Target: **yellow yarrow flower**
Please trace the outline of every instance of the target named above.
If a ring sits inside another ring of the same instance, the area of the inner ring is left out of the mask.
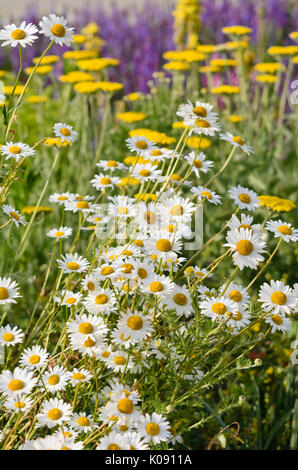
[[[21,95],[24,90],[24,86],[22,85],[17,85],[17,87],[15,89],[14,95],[17,96]],[[5,95],[9,95],[12,94],[14,86],[4,86],[3,91],[3,92]],[[28,91],[28,89],[26,89],[25,93],[29,92]]]
[[[172,125],[172,128],[175,129],[185,129],[187,126],[182,122],[184,121],[176,121],[178,122],[174,122]]]
[[[171,145],[175,143],[176,142],[176,138],[168,136],[164,133],[159,132],[148,129],[144,128],[146,129],[140,128],[142,129],[135,129],[130,131],[129,133],[129,137],[132,137],[137,136],[141,137],[143,136],[157,144],[167,145]]]
[[[298,53],[298,46],[292,45],[288,46],[274,46],[270,47],[267,51],[269,55],[285,56],[294,55]]]
[[[277,81],[277,77],[273,75],[267,74],[259,74],[261,75],[257,75],[255,78],[256,81],[262,83],[275,83]]]
[[[246,41],[229,41],[224,43],[216,45],[216,51],[228,51],[237,50],[239,47],[244,49],[245,48],[248,46],[248,42]]]
[[[44,103],[48,101],[48,98],[46,96],[32,95],[27,98],[28,103],[35,104]]]
[[[296,207],[296,204],[290,200],[286,199],[284,199],[274,196],[262,195],[258,197],[261,206],[266,206],[264,207],[270,208],[278,212],[288,212],[292,210]]]
[[[128,111],[129,112],[125,112],[116,114],[116,118],[124,122],[131,123],[141,121],[147,118],[147,116],[146,114],[142,112],[138,112]]]
[[[215,87],[211,89],[211,93],[214,94],[229,94],[227,95],[234,94],[239,94],[240,90],[238,86],[226,85],[220,85],[222,86]]]
[[[138,193],[134,195],[134,198],[140,201],[145,201],[143,202],[151,201],[155,201],[157,199],[157,195],[149,193]]]
[[[74,36],[73,34],[73,38],[72,36],[74,42],[78,44],[81,44],[86,42],[87,41],[87,37],[85,35],[81,34],[75,34]]]
[[[209,65],[207,66],[201,66],[199,69],[200,72],[203,73],[208,73],[206,74],[213,73],[217,73],[221,72],[221,68],[213,65],[214,66]]]
[[[74,87],[75,91],[76,91],[83,94],[94,93],[98,91],[111,92],[115,92],[120,90],[123,88],[123,84],[116,82],[109,82],[100,81],[96,82],[80,82],[75,84]]]
[[[289,37],[294,40],[298,40],[298,31],[293,31],[293,32],[289,34]]]
[[[100,29],[96,22],[89,22],[86,26],[81,29],[82,34],[87,35],[95,35],[99,33]]]
[[[220,67],[236,67],[237,65],[237,61],[233,59],[223,58],[214,58],[216,59],[211,59],[210,64],[211,66]]]
[[[141,183],[141,181],[135,178],[131,177],[124,177],[122,178],[121,178],[119,183],[117,183],[117,185],[122,186],[132,185],[133,186],[137,185]]]
[[[77,63],[78,67],[84,70],[91,71],[99,71],[107,67],[112,66],[116,66],[119,64],[119,60],[111,58],[98,58],[94,59],[84,60],[79,60]]]
[[[138,92],[133,92],[129,94],[124,96],[123,99],[127,100],[132,102],[140,100],[144,95],[142,94],[144,93]]]
[[[226,119],[233,123],[237,123],[242,122],[244,118],[243,117],[242,115],[229,115],[231,116],[226,116]]]
[[[285,70],[285,68],[283,64],[278,62],[267,62],[269,63],[264,62],[263,63],[259,63],[254,66],[254,70],[258,71],[256,72],[266,73],[270,73],[272,74],[278,72],[276,71],[281,71]]]
[[[7,75],[7,71],[3,70],[0,70],[0,78],[1,78]]]
[[[66,140],[62,142],[60,138],[46,138],[44,142],[45,145],[50,147],[54,146],[61,147],[66,147],[72,145],[72,142],[68,140]]]
[[[203,45],[201,44],[197,46],[197,51],[200,52],[207,54],[209,54],[215,52],[216,46],[212,45]]]
[[[166,70],[171,71],[183,71],[181,72],[187,71],[190,69],[190,65],[186,62],[178,61],[172,61],[167,63],[162,67]]]
[[[60,57],[57,55],[45,55],[41,60],[40,65],[50,65],[56,63],[60,60]],[[35,64],[39,62],[40,58],[41,57],[36,57],[33,59],[33,63]]]
[[[53,68],[51,65],[41,65],[36,68],[35,73],[36,73],[40,75],[45,75],[51,72],[52,72]],[[34,68],[35,67],[29,67],[25,68],[25,72],[28,76],[29,75],[33,72]]]
[[[62,82],[67,83],[75,83],[87,81],[91,82],[95,80],[93,76],[89,73],[81,71],[72,71],[67,74],[59,76],[59,80]]]
[[[205,60],[206,58],[205,54],[199,52],[194,50],[186,50],[184,51],[168,51],[163,54],[163,58],[167,60],[174,61],[185,61],[191,63]]]
[[[21,211],[22,214],[31,214],[35,212],[37,206],[25,206]],[[53,208],[44,206],[38,206],[36,213],[48,213],[53,211]]]
[[[248,27],[240,25],[236,25],[232,26],[223,27],[221,31],[225,34],[235,36],[240,36],[247,35],[252,33],[252,29]]]
[[[199,148],[203,150],[209,148],[211,145],[211,140],[207,138],[196,136],[192,136],[188,138],[187,142],[187,146],[190,148],[196,149]]]
[[[92,59],[97,57],[98,56],[98,52],[94,50],[84,50],[76,51],[72,50],[74,51],[67,51],[63,54],[63,58],[65,59],[82,60]]]

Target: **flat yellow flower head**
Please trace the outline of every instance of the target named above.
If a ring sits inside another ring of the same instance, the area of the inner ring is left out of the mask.
[[[248,35],[252,33],[252,29],[248,27],[240,25],[234,25],[236,26],[232,26],[224,27],[222,28],[222,32],[227,35],[235,36],[239,36]]]

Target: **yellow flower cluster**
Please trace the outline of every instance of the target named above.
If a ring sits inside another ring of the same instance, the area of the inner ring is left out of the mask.
[[[177,4],[176,8],[173,13],[173,15],[175,18],[175,37],[174,37],[176,45],[178,49],[184,49],[185,47],[191,49],[195,49],[198,43],[200,28],[201,24],[200,17],[200,4],[199,0],[177,0]]]
[[[241,91],[240,90],[238,86],[228,85],[220,85],[222,86],[215,87],[211,89],[211,93],[214,94],[226,94],[230,95],[233,94],[237,94]]]
[[[84,82],[80,82],[75,84],[74,87],[75,91],[82,94],[90,94],[95,93],[99,91],[108,92],[112,93],[120,90],[123,88],[123,84],[116,82],[107,82],[101,81],[93,82],[88,81]]]
[[[93,76],[89,73],[81,71],[72,71],[67,74],[63,75],[62,74],[59,78],[60,81],[66,83],[75,83],[88,81],[91,82],[95,80]]]
[[[116,118],[122,121],[129,123],[137,122],[146,119],[147,115],[146,114],[142,112],[138,112],[128,111],[129,112],[118,113],[116,116]]]
[[[139,137],[143,136],[147,138],[149,140],[153,141],[157,144],[166,145],[171,145],[175,143],[176,142],[176,138],[172,137],[169,136],[164,133],[163,133],[149,129],[144,128],[146,129],[140,128],[142,129],[135,129],[130,131],[129,134],[130,137],[139,136]]]
[[[232,26],[222,27],[222,32],[227,35],[236,36],[240,36],[247,35],[251,34],[252,30],[251,28],[245,26],[240,25],[236,25]]]
[[[94,58],[96,59],[80,60],[77,63],[78,67],[84,70],[91,71],[99,71],[107,67],[112,66],[116,66],[119,64],[119,60],[112,58]]]
[[[288,212],[294,209],[297,206],[291,200],[279,198],[280,197],[266,195],[262,195],[258,197],[261,206],[266,206],[264,207],[270,208],[278,212]]]

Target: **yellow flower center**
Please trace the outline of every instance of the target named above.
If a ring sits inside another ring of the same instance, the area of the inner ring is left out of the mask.
[[[121,266],[121,270],[123,273],[130,274],[133,270],[134,269],[133,265],[129,263],[126,263]]]
[[[89,426],[90,423],[88,418],[86,417],[80,417],[77,419],[77,423],[81,426]]]
[[[278,230],[281,234],[286,235],[292,235],[292,230],[289,226],[285,225],[280,225],[278,228]]]
[[[75,380],[82,380],[86,378],[84,374],[80,373],[76,373],[72,375],[72,378]]]
[[[151,154],[154,158],[154,156],[158,156],[162,155],[162,154],[161,150],[157,149],[155,150],[153,150],[152,149]]]
[[[122,206],[118,208],[118,214],[123,215],[129,214],[128,213],[128,208],[123,206]]]
[[[55,374],[54,374],[48,377],[48,384],[51,385],[55,385],[59,383],[60,379],[59,375]]]
[[[6,333],[1,337],[5,340],[3,341],[9,342],[13,341],[14,337],[14,335],[10,333]]]
[[[8,298],[9,298],[9,291],[4,287],[0,287],[0,300],[4,300]]]
[[[110,167],[118,167],[118,165],[117,161],[111,160],[107,162],[107,166]]]
[[[21,409],[25,407],[26,406],[24,402],[19,402],[19,401],[15,403],[14,402],[14,406],[18,409]]]
[[[148,274],[146,270],[144,268],[140,268],[139,270],[138,268],[138,276],[142,279],[143,279],[147,278]]]
[[[187,298],[184,294],[180,293],[178,293],[174,295],[173,299],[176,304],[180,306],[183,306],[187,304]]]
[[[26,37],[26,33],[22,30],[21,29],[17,29],[15,30],[11,33],[11,35],[12,39],[17,40],[21,40],[25,38]]]
[[[59,196],[58,199],[59,201],[63,201],[69,199],[65,196]]]
[[[251,226],[247,224],[243,224],[239,225],[238,229],[239,233],[241,228],[248,229],[252,232],[253,232],[253,230]]]
[[[155,281],[150,284],[149,288],[151,292],[160,292],[164,290],[164,286],[161,282]]]
[[[140,169],[139,175],[145,177],[147,177],[151,175],[151,172],[150,171],[146,169],[142,169],[141,171]]]
[[[67,137],[71,136],[71,131],[67,128],[61,128],[61,130],[60,131],[63,136]]]
[[[119,426],[120,430],[124,432],[128,430],[128,426],[126,425],[121,425]]]
[[[196,114],[198,116],[202,117],[206,117],[207,115],[207,111],[205,107],[201,106],[195,106],[193,110],[194,114]]]
[[[134,244],[139,247],[144,247],[144,243],[143,240],[134,240]]]
[[[114,269],[112,267],[108,266],[107,266],[101,269],[101,275],[105,275],[103,276],[108,275],[114,273]]]
[[[197,160],[194,161],[194,166],[199,169],[200,168],[202,167],[202,162],[201,161],[197,159]]]
[[[20,380],[16,379],[12,379],[8,384],[8,386],[9,390],[13,391],[17,391],[23,389],[25,384]]]
[[[108,450],[120,450],[120,447],[116,444],[110,444],[107,449]]]
[[[77,203],[76,206],[77,208],[82,209],[88,209],[90,207],[88,202],[86,201],[81,201]]]
[[[21,148],[18,146],[12,146],[9,148],[9,152],[15,154],[20,154],[21,152]]]
[[[147,211],[145,215],[145,217],[144,217],[148,224],[152,224],[156,223],[157,218],[156,214],[151,211]]]
[[[232,313],[232,317],[234,319],[232,320],[239,321],[243,318],[243,314],[242,316],[241,312],[236,312]]]
[[[130,399],[126,398],[122,398],[118,403],[118,410],[123,413],[127,414],[131,414],[133,412],[134,408],[133,402]]]
[[[51,31],[55,36],[60,37],[64,37],[66,33],[66,31],[65,27],[61,24],[54,24],[51,29]]]
[[[274,304],[278,305],[282,305],[286,304],[287,300],[287,296],[282,292],[280,291],[276,291],[271,295],[271,299]]]
[[[196,120],[196,123],[197,127],[202,128],[209,128],[211,126],[209,122],[203,119],[200,119],[200,118]]]
[[[251,202],[251,199],[249,195],[245,193],[240,193],[238,197],[241,202],[248,204]]]
[[[146,424],[146,430],[149,435],[154,436],[158,435],[160,432],[160,428],[158,424],[153,422]]]
[[[242,299],[242,295],[240,291],[236,290],[231,290],[229,294],[230,299],[236,302],[240,302]]]
[[[76,299],[74,297],[70,297],[66,299],[66,303],[70,305],[73,305],[75,303]]]
[[[40,361],[40,356],[36,355],[32,355],[29,359],[29,363],[35,365],[33,364],[38,364]]]
[[[122,255],[128,256],[132,256],[133,254],[134,253],[130,250],[124,250],[122,253]]]
[[[221,315],[225,314],[227,310],[226,306],[222,303],[221,302],[217,302],[212,305],[212,311],[217,314],[220,315]]]
[[[281,325],[283,322],[283,320],[281,316],[279,315],[271,315],[271,318],[274,323],[278,325]]]
[[[176,174],[172,174],[171,179],[171,180],[176,181],[177,181],[177,182],[181,180],[181,179],[180,175]]]
[[[205,191],[205,190],[201,192],[201,196],[205,197],[209,199],[212,199],[212,195],[209,191]]]
[[[179,216],[183,215],[184,211],[183,206],[179,205],[173,205],[170,210],[170,214],[174,216]]]
[[[240,136],[234,136],[232,140],[233,140],[233,142],[237,143],[242,146],[242,144],[243,146],[245,142],[244,141]]]
[[[120,337],[122,341],[128,341],[130,339],[130,335],[129,334],[126,338],[124,335],[124,333],[121,333]]]
[[[78,270],[79,268],[79,264],[75,262],[71,262],[67,263],[67,265],[68,269],[73,270]]]
[[[103,185],[107,185],[111,184],[111,179],[108,177],[103,177],[102,179],[101,177],[100,183]]]
[[[103,305],[107,303],[109,299],[109,297],[105,294],[98,294],[95,298],[94,300],[97,305]]]
[[[167,225],[165,228],[164,226],[164,230],[169,232],[170,233],[174,233],[176,230],[176,226],[172,224]]]
[[[83,334],[91,334],[94,330],[93,325],[91,323],[87,322],[84,322],[80,324],[78,328],[79,332]]]
[[[83,343],[84,347],[89,348],[93,347],[96,343],[97,342],[93,341],[89,336],[86,341]]]
[[[122,356],[115,356],[115,358],[113,360],[116,365],[125,365],[126,363],[126,359]]]
[[[239,254],[243,256],[247,256],[251,254],[253,250],[253,245],[249,240],[243,239],[245,240],[241,240],[237,243],[236,248]]]
[[[55,234],[56,237],[60,237],[66,234],[62,231],[57,231]]]
[[[140,140],[136,142],[136,147],[139,149],[144,150],[148,148],[148,145],[146,141]]]
[[[104,358],[108,358],[110,356],[110,352],[108,351],[104,351],[102,354],[102,355]]]
[[[49,419],[55,421],[61,418],[62,414],[61,410],[60,410],[57,408],[51,408],[53,409],[49,410],[48,414],[47,414]]]
[[[11,216],[11,217],[18,221],[20,220],[20,217],[16,212],[12,211],[8,214]]]
[[[156,247],[159,251],[164,252],[166,252],[171,251],[172,247],[172,245],[170,241],[166,239],[161,239],[156,242]]]
[[[88,290],[92,291],[95,290],[95,284],[92,282],[90,280],[87,284],[87,286]]]
[[[143,326],[143,321],[141,317],[137,315],[133,315],[128,318],[127,323],[128,327],[134,330],[140,330]]]

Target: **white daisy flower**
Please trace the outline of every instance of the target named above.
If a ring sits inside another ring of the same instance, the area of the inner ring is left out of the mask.
[[[64,205],[66,201],[72,200],[76,197],[75,196],[73,193],[65,192],[63,193],[55,193],[49,197],[49,202],[54,203],[61,204],[59,205]]]
[[[154,262],[149,260],[144,260],[142,261],[137,261],[135,265],[135,271],[136,277],[139,282],[145,281],[150,276],[154,273]]]
[[[40,28],[40,33],[44,34],[45,36],[50,38],[51,41],[55,40],[54,41],[61,46],[65,45],[69,47],[73,39],[74,28],[67,26],[67,21],[63,16],[59,17],[53,14],[50,14],[49,17],[43,16],[42,20],[39,24]]]
[[[126,314],[121,314],[119,321],[118,319],[117,328],[123,333],[124,337],[129,337],[131,343],[135,343],[144,341],[148,336],[151,336],[153,329],[151,320],[149,316],[142,313],[138,311],[133,311],[127,310]]]
[[[270,312],[275,314],[279,314],[283,315],[290,314],[295,307],[295,298],[292,294],[292,291],[290,287],[286,285],[281,281],[277,281],[271,280],[270,283],[271,284],[265,283],[260,287],[259,296],[258,300],[262,303],[262,307],[265,311]]]
[[[106,176],[105,174],[101,173],[97,175],[91,180],[91,185],[96,188],[94,189],[101,190],[108,188],[112,188],[117,184],[120,182],[120,178],[113,176]]]
[[[17,227],[19,227],[19,225],[27,225],[27,221],[26,220],[13,206],[9,205],[3,205],[2,208],[4,213],[11,217],[11,218]]]
[[[286,223],[279,219],[280,220],[274,221],[272,220],[268,221],[265,228],[270,231],[274,233],[275,238],[279,237],[281,238],[287,243],[290,241],[296,242],[298,239],[298,230],[292,227],[291,223]]]
[[[152,141],[149,141],[146,137],[142,136],[134,136],[134,137],[126,139],[127,146],[131,151],[136,152],[140,155],[145,157],[147,153],[157,149],[158,148],[156,144]]]
[[[19,142],[16,143],[12,142],[7,142],[6,144],[1,147],[1,154],[5,156],[6,160],[10,158],[12,158],[17,162],[23,158],[29,157],[35,155],[35,150],[30,147],[29,145]]]
[[[84,341],[89,337],[93,340],[100,339],[106,334],[108,330],[103,321],[103,320],[95,315],[89,315],[83,314],[81,315],[75,315],[75,318],[68,321],[66,325],[68,332],[78,341]]]
[[[238,304],[240,304],[244,306],[248,306],[250,302],[250,297],[246,289],[233,282],[231,282],[225,292],[225,295]],[[220,293],[224,290],[224,286],[220,289]]]
[[[227,322],[227,326],[229,327],[236,328],[236,331],[238,331],[244,327],[246,327],[250,322],[250,313],[243,305],[239,304],[238,305],[237,311],[229,312],[229,317]]]
[[[19,293],[19,287],[16,281],[12,281],[11,278],[1,277],[0,278],[0,306],[1,304],[12,303],[17,303],[16,299],[22,296]]]
[[[94,292],[89,292],[88,296],[85,299],[83,303],[87,311],[94,314],[107,313],[111,311],[116,304],[116,297],[111,289],[100,289]]]
[[[99,357],[100,355],[101,348],[102,342],[102,338],[100,338],[93,336],[93,340],[90,336],[86,335],[84,340],[80,339],[80,336],[71,334],[70,337],[71,346],[73,350],[78,351],[84,356],[87,355],[91,357]]]
[[[176,114],[180,117],[182,117],[185,125],[191,125],[195,124],[196,120],[199,118],[203,118],[209,121],[216,121],[218,118],[218,114],[212,111],[214,106],[208,103],[204,103],[197,100],[194,106],[189,100],[188,102],[180,105]],[[190,124],[186,124],[186,122],[190,122]]]
[[[219,297],[207,299],[200,303],[200,308],[205,316],[210,317],[214,321],[222,321],[227,319],[229,312],[237,311],[239,308],[236,302],[232,301],[229,297],[225,296],[221,296]]]
[[[16,326],[10,327],[10,325],[5,325],[7,326],[1,326],[0,329],[0,345],[3,346],[14,346],[15,344],[22,343],[24,338],[24,334],[22,330],[17,328]],[[1,289],[0,287],[0,291],[1,293]]]
[[[169,295],[164,297],[163,302],[168,310],[174,309],[179,316],[184,314],[187,318],[192,315],[194,311],[192,305],[192,299],[190,293],[186,287],[182,286],[175,285],[174,290]]]
[[[151,202],[147,204],[144,202],[140,202],[137,206],[137,215],[135,219],[137,225],[139,225],[140,229],[144,229],[149,230],[155,228],[159,229],[161,227],[162,219],[162,205],[158,203]]]
[[[123,372],[124,370],[128,370],[133,368],[133,365],[129,358],[127,353],[122,351],[116,351],[111,353],[108,357],[103,358],[108,367],[112,369],[117,372]]]
[[[27,440],[20,448],[20,450],[33,450],[38,451],[59,450],[83,450],[83,442],[74,442],[73,439],[68,439],[64,438],[61,434],[57,435],[56,436],[56,432],[54,435],[50,435],[43,438],[39,438],[35,440]]]
[[[204,300],[208,299],[212,297],[216,297],[217,295],[217,293],[215,289],[213,288],[209,288],[205,286],[201,285],[199,285],[197,290],[198,290],[200,300]]]
[[[127,169],[126,165],[115,160],[101,160],[95,165],[104,170],[110,171],[112,172],[116,170],[125,170]]]
[[[2,46],[3,47],[7,45],[12,45],[10,46],[15,47],[19,45],[25,48],[27,44],[31,46],[38,37],[36,34],[38,32],[38,28],[31,23],[27,24],[24,20],[18,28],[15,24],[8,25],[3,28],[0,32],[0,40],[3,41]]]
[[[253,224],[253,217],[242,213],[240,217],[241,217],[239,221],[239,218],[234,214],[233,213],[231,220],[227,222],[228,227],[232,230],[236,230],[237,228],[238,232],[241,228],[243,228],[251,230],[251,232],[256,234],[260,232],[260,224]]]
[[[129,261],[134,258],[137,258],[141,256],[141,252],[139,248],[132,244],[129,245],[121,246],[116,247],[118,248],[113,249],[113,253],[115,260],[122,261]]]
[[[141,417],[137,425],[138,432],[141,437],[143,437],[146,442],[152,441],[155,446],[161,442],[168,441],[171,437],[170,426],[167,420],[163,416],[154,412],[151,416],[146,413],[146,415]]]
[[[70,374],[70,383],[74,386],[85,382],[89,382],[92,377],[92,374],[86,369],[81,368],[83,369],[74,368]]]
[[[208,202],[216,205],[221,203],[221,196],[217,195],[214,191],[212,191],[209,189],[202,186],[196,186],[198,187],[193,187],[191,190],[195,195],[199,197],[199,201],[203,201],[207,200]]]
[[[148,181],[154,181],[158,180],[161,174],[161,170],[156,169],[156,167],[150,163],[144,163],[142,164],[136,164],[133,169],[131,173],[131,177],[141,181],[147,182]]]
[[[161,210],[163,215],[171,221],[186,223],[190,221],[195,208],[194,204],[187,199],[177,196],[167,200],[163,205]]]
[[[68,273],[75,272],[79,273],[86,272],[89,268],[90,264],[89,261],[76,253],[72,254],[68,254],[64,255],[61,256],[62,259],[57,259],[57,261],[58,267],[64,271],[64,273]]]
[[[53,129],[55,136],[61,139],[61,142],[73,142],[77,140],[78,133],[74,130],[72,126],[64,123],[56,123],[53,128]]]
[[[203,279],[204,277],[204,280],[208,278],[213,276],[214,275],[207,270],[207,269],[199,267],[200,266],[194,266],[190,271],[195,277],[199,279]]]
[[[145,240],[145,248],[147,253],[152,256],[158,260],[166,261],[170,260],[175,261],[177,257],[177,252],[179,252],[181,248],[181,241],[173,241],[173,236],[169,237],[167,238],[159,238]]]
[[[31,348],[29,348],[25,349],[20,358],[20,365],[29,369],[30,370],[38,370],[44,367],[47,362],[49,354],[46,350],[47,349],[42,348],[38,345]]]
[[[52,229],[48,232],[47,231],[47,236],[53,238],[60,239],[67,238],[72,235],[72,228],[70,227],[61,227],[57,229],[56,228]]]
[[[86,415],[85,411],[80,413],[73,413],[68,424],[70,428],[75,429],[73,430],[86,433],[90,432],[97,427],[98,427],[96,424],[92,423],[93,419],[92,415]]]
[[[146,450],[150,450],[149,446],[142,438],[137,432],[133,431],[131,432],[126,432],[124,436],[127,443],[128,443],[130,451],[131,450],[137,450],[141,451]]]
[[[235,187],[231,187],[228,192],[230,196],[230,198],[234,200],[235,204],[241,209],[246,209],[251,211],[255,211],[256,208],[260,206],[259,200],[257,195],[254,191],[244,187],[238,185]]]
[[[271,314],[270,316],[266,317],[265,318],[265,322],[271,326],[272,326],[272,334],[276,331],[281,331],[282,333],[286,333],[291,330],[292,324],[291,320],[287,318],[282,315],[276,314]]]
[[[12,372],[8,370],[3,370],[0,376],[0,391],[9,397],[19,397],[24,395],[28,395],[35,386],[37,381],[33,374],[33,372],[27,369],[23,369],[18,367]]]
[[[266,245],[260,238],[257,234],[252,234],[250,230],[241,228],[240,230],[229,231],[226,238],[227,242],[224,246],[232,248],[233,253],[232,257],[235,265],[239,266],[240,270],[241,270],[246,266],[252,269],[256,269],[259,263],[264,260],[264,257],[259,253],[263,253]]]
[[[95,270],[94,269],[94,274],[99,281],[104,281],[107,279],[114,279],[116,278],[118,274],[117,269],[117,265],[112,263],[105,263],[100,266],[100,267]]]
[[[83,213],[91,213],[96,211],[99,205],[93,204],[89,201],[85,199],[76,200],[75,198],[75,200],[71,200],[65,201],[64,207],[65,206],[65,211],[70,211],[74,213],[80,211]]]
[[[167,298],[174,289],[174,283],[167,277],[163,275],[159,275],[154,273],[147,278],[142,280],[142,284],[141,289],[143,294],[151,294],[156,295],[162,299]]]
[[[111,431],[108,436],[106,436],[102,437],[99,444],[96,449],[97,450],[108,450],[112,451],[117,450],[130,450],[130,447],[128,443],[126,438],[120,432],[112,431]]]
[[[53,398],[44,401],[42,407],[40,411],[37,415],[38,426],[46,426],[52,428],[57,425],[62,426],[65,422],[69,422],[72,411],[71,405],[58,398]]]
[[[243,150],[246,154],[250,155],[250,154],[254,153],[254,151],[252,147],[246,144],[243,138],[239,136],[234,136],[230,133],[229,132],[221,134],[220,133],[220,138],[225,141],[227,141],[232,145]]]
[[[83,295],[80,293],[74,293],[73,291],[67,290],[63,290],[56,296],[54,296],[54,302],[58,302],[60,306],[65,306],[69,307],[76,306],[83,300]]]
[[[81,282],[82,288],[91,292],[92,292],[99,289],[100,287],[100,282],[99,277],[96,271],[92,271],[91,274],[87,274]]]
[[[24,413],[25,412],[29,411],[33,404],[33,400],[28,397],[22,397],[9,397],[5,402],[4,406],[8,409],[17,413],[20,412]]]
[[[151,160],[153,162],[158,162],[173,158],[174,151],[166,148],[156,148],[156,149],[149,151],[145,154],[145,158],[147,159],[147,158]]]
[[[125,218],[134,217],[136,213],[136,209],[134,201],[130,198],[126,196],[118,196],[114,197],[109,197],[109,201],[110,200],[113,202],[109,203],[109,214],[112,216],[121,218]]]
[[[200,152],[197,156],[196,152],[193,151],[188,155],[184,157],[192,167],[192,169],[197,177],[199,178],[200,176],[200,172],[207,173],[209,170],[214,164],[212,161],[206,160],[206,155],[202,152]]]
[[[52,367],[42,375],[42,378],[44,386],[46,387],[48,391],[54,393],[58,391],[65,390],[65,388],[70,379],[70,375],[72,375],[63,367],[59,366],[56,366]]]

